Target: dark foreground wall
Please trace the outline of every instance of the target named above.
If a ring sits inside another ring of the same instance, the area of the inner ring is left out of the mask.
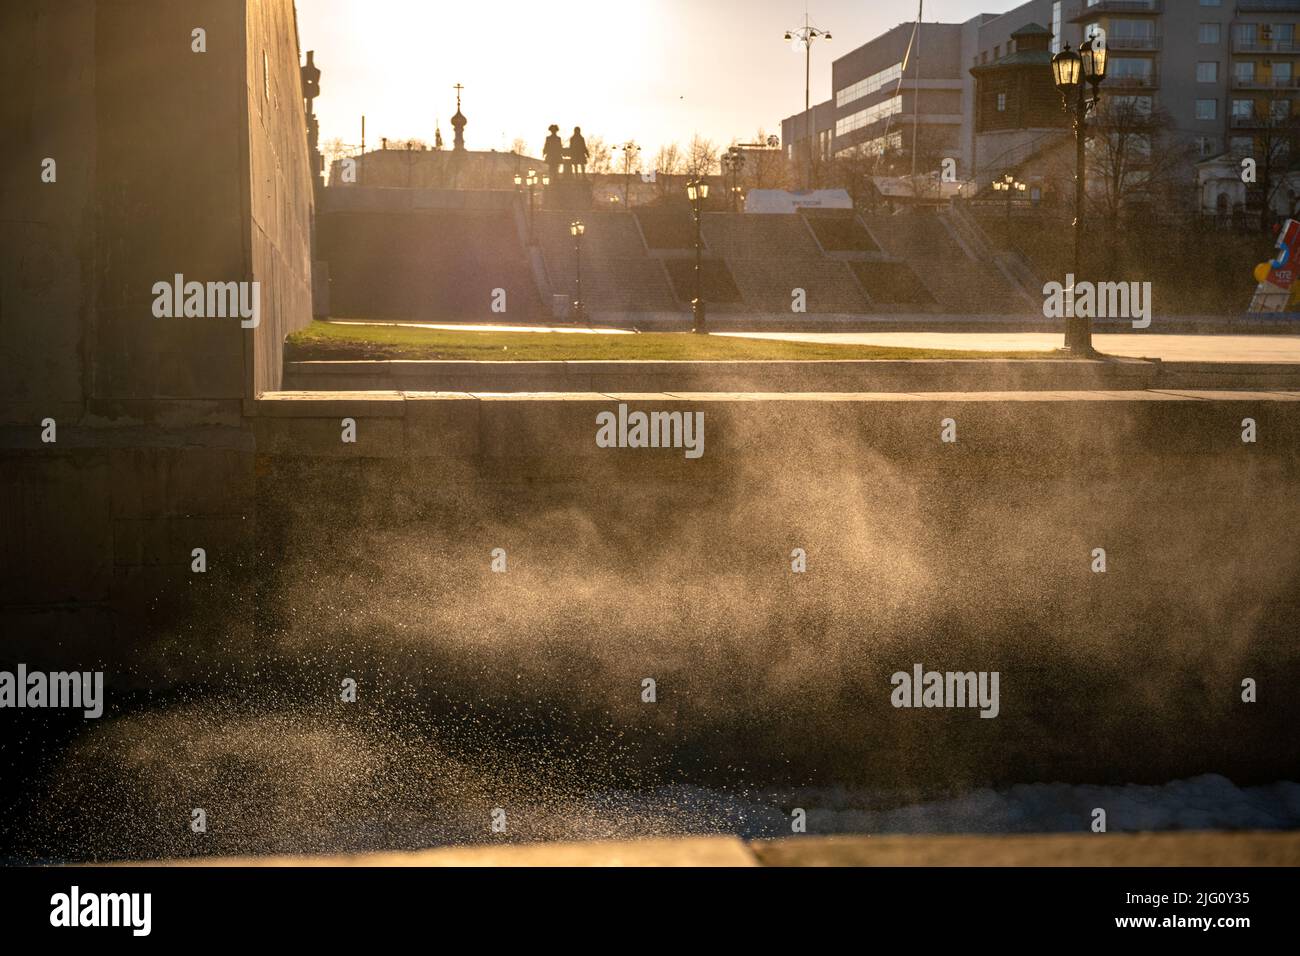
[[[480,815],[507,800],[551,821],[533,836],[575,836],[572,805],[618,792],[616,818],[635,831],[637,796],[666,783],[737,793],[768,786],[860,789],[892,802],[1017,783],[1158,784],[1215,772],[1242,786],[1296,778],[1300,552],[1293,540],[1300,512],[1300,403],[1294,393],[1035,393],[626,397],[630,409],[703,412],[705,450],[597,448],[597,413],[618,408],[618,397],[368,393],[268,396],[258,403],[253,447],[213,435],[190,446],[30,448],[5,461],[27,562],[4,597],[10,659],[51,667],[106,665],[111,695],[106,720],[64,722],[48,802],[24,790],[41,820],[72,813],[83,849],[146,855],[439,842],[481,832]],[[891,676],[919,664],[926,670],[999,672],[999,711],[893,708]],[[197,805],[241,822],[196,849],[184,829],[157,831],[158,808]],[[102,582],[97,598],[68,591],[70,568]],[[159,480],[146,487],[123,481],[143,454]],[[189,548],[206,546],[209,571],[190,572]],[[89,473],[103,483],[100,496],[73,492]],[[358,704],[339,702],[344,679],[358,682]],[[940,441],[944,418],[955,422],[957,442]],[[1241,442],[1245,418],[1254,419],[1258,441]],[[1094,572],[1095,548],[1106,549],[1106,572]],[[355,443],[341,441],[346,418],[356,423]],[[1245,680],[1255,682],[1257,702],[1242,702]],[[801,548],[807,572],[791,570]]]
[[[286,334],[310,321],[309,236],[311,200],[292,0],[203,0],[182,4],[156,0],[82,2],[15,0],[0,10],[1,141],[6,145],[0,180],[0,329],[0,422],[36,427],[47,416],[62,424],[120,425],[238,424],[243,401],[280,384],[280,344]],[[238,318],[157,318],[153,311],[155,282],[171,282],[177,273],[187,281],[260,282],[260,325],[242,329]],[[206,53],[193,50],[195,29],[206,30]]]

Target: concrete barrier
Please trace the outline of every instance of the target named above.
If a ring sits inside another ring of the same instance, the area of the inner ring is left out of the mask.
[[[584,824],[584,794],[634,794],[622,819],[656,819],[655,787],[689,780],[703,822],[733,788],[774,788],[747,832],[787,832],[792,795],[814,786],[890,806],[1019,783],[1160,784],[1215,773],[1242,787],[1290,779],[1300,763],[1297,624],[1300,620],[1300,391],[1099,390],[941,393],[271,393],[256,401],[247,430],[148,436],[109,429],[70,430],[54,451],[25,430],[2,463],[4,523],[20,546],[7,554],[4,621],[11,657],[35,668],[104,667],[112,715],[68,753],[36,834],[75,834],[63,855],[155,858],[188,854],[185,827],[142,829],[138,822],[180,772],[188,792],[222,806],[222,767],[239,760],[242,830],[209,834],[204,851],[229,854],[362,844],[368,815],[418,822],[385,843],[405,846],[435,820],[448,842],[482,830],[479,804],[511,792],[518,839],[562,839]],[[703,456],[692,459],[681,449],[598,446],[598,414],[642,411],[703,414]],[[915,669],[1000,675],[997,709],[898,707],[894,679]],[[131,754],[176,752],[199,747],[203,757],[143,780]],[[294,793],[329,792],[326,804],[280,805],[284,768],[296,768]],[[1060,797],[1062,818],[1087,826],[1088,786]],[[344,675],[364,689],[359,708],[328,707]],[[190,573],[190,547],[207,546],[208,573]],[[58,792],[76,795],[67,820],[54,811]]]
[[[1161,382],[1161,363],[1136,360],[1081,362],[1027,359],[981,360],[743,361],[558,361],[554,362],[386,361],[299,361],[286,364],[286,389],[340,391],[350,390],[553,392],[891,392],[1140,389],[1156,387]],[[1270,384],[1300,386],[1300,367],[1289,374],[1280,371]],[[1205,382],[1224,382],[1234,380],[1225,372]]]
[[[667,392],[928,392],[1188,388],[1211,389],[1300,389],[1300,364],[1166,362],[1118,359],[1081,362],[1031,359],[983,360],[877,360],[686,362],[632,361],[479,362],[465,361],[295,361],[286,364],[286,389],[332,391]]]

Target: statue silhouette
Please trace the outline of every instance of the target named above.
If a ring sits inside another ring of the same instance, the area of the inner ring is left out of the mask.
[[[569,158],[570,168],[572,172],[585,178],[588,155],[587,145],[581,133],[580,127],[575,127],[569,143]]]
[[[552,124],[549,128],[550,134],[544,143],[543,158],[550,168],[550,174],[553,181],[557,179],[560,171],[560,167],[564,159],[564,149],[562,141],[558,134],[558,125]]]

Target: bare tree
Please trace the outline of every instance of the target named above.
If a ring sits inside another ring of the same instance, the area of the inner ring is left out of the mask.
[[[524,156],[528,155],[528,143],[522,138],[518,137],[513,140],[511,147],[511,151],[517,155]]]
[[[912,185],[914,195],[918,197],[928,194],[938,195],[938,186],[943,160],[953,155],[954,150],[946,134],[938,129],[923,128],[916,131],[895,131],[898,145],[864,153],[863,160],[870,158],[873,175],[911,177],[914,168],[916,175]],[[913,151],[917,156],[913,164]]]
[[[1286,114],[1274,113],[1271,107],[1267,115],[1261,115],[1257,103],[1253,123],[1255,131],[1253,149],[1249,156],[1256,161],[1256,181],[1248,191],[1248,203],[1258,206],[1261,230],[1268,230],[1271,226],[1273,204],[1277,194],[1300,164],[1300,120],[1288,110]]]
[[[656,172],[667,175],[678,175],[684,171],[685,165],[681,150],[678,144],[674,142],[660,147],[655,156],[654,165]]]
[[[878,156],[859,145],[837,153],[833,158],[827,174],[827,179],[830,185],[845,189],[849,194],[855,209],[874,209],[880,196],[873,180]]]
[[[345,144],[341,138],[336,137],[321,144],[320,148],[325,161],[325,165],[327,169],[331,168],[336,161],[351,155],[355,152],[354,148]]]
[[[755,148],[746,150],[746,163],[744,173],[744,180],[748,188],[761,189],[785,189],[790,187],[792,180],[790,164],[783,149],[778,145],[765,148]],[[769,139],[768,134],[761,127],[755,135],[754,143],[767,145]]]
[[[693,177],[698,178],[714,174],[719,168],[719,149],[713,141],[702,137],[697,133],[692,138],[687,150],[686,161],[686,171]]]
[[[654,164],[656,201],[661,202],[672,197],[674,178],[679,176],[686,170],[686,161],[678,144],[674,142],[660,147],[655,156]]]
[[[1160,109],[1142,109],[1132,100],[1105,97],[1097,107],[1089,124],[1091,135],[1087,149],[1088,200],[1093,211],[1112,226],[1111,233],[1125,210],[1137,206],[1159,205],[1169,209],[1170,196],[1179,188],[1186,163],[1190,158],[1190,146],[1171,134],[1173,123],[1168,113]]]
[[[589,175],[598,175],[611,173],[613,167],[612,158],[612,149],[601,136],[591,136],[587,141],[588,155],[587,170]]]

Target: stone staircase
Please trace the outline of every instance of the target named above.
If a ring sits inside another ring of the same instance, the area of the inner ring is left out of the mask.
[[[876,239],[891,257],[908,263],[943,311],[967,314],[1018,314],[1030,312],[1031,307],[1022,290],[1014,286],[992,260],[979,261],[960,240],[938,211],[923,208],[906,211],[892,216],[874,216],[866,222]]]

